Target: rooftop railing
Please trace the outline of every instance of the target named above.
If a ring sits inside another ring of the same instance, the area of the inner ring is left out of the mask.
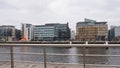
[[[100,56],[98,57],[107,57],[105,56],[110,57],[120,57],[120,55],[105,55],[91,54],[86,54],[86,48],[96,48],[94,47],[103,48],[116,47],[120,47],[120,44],[108,44],[107,42],[104,44],[88,44],[88,42],[85,43],[87,44],[71,44],[73,43],[67,44],[12,44],[14,43],[10,44],[7,44],[3,43],[5,44],[0,44],[1,47],[4,47],[9,46],[10,48],[10,52],[0,52],[0,54],[10,54],[10,58],[11,68],[14,68],[14,64],[16,60],[15,61],[14,57],[15,59],[14,54],[23,54],[28,55],[26,54],[35,55],[43,55],[44,57],[44,63],[43,61],[44,65],[44,68],[48,68],[47,65],[46,57],[49,55],[56,56],[80,56],[84,58],[82,58],[83,62],[83,68],[86,68],[86,57],[94,57],[92,56],[96,57]],[[83,51],[82,54],[63,54],[51,53],[47,53],[46,50],[47,47],[59,47],[63,48],[70,47],[75,47],[80,48],[78,47],[82,48]],[[43,53],[38,53],[24,52],[25,53],[18,52],[14,52],[14,47],[28,47],[26,46],[39,47],[43,47]]]

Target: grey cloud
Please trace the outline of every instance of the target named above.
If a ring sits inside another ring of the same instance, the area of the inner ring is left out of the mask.
[[[120,0],[1,0],[0,3],[0,16],[1,20],[0,21],[0,25],[3,25],[3,21],[5,25],[6,24],[12,24],[18,26],[18,24],[21,25],[20,23],[23,22],[25,22],[33,24],[43,24],[51,22],[55,22],[66,23],[68,20],[70,23],[70,27],[73,29],[75,29],[76,22],[81,21],[85,18],[96,19],[94,20],[103,21],[108,21],[110,25],[115,24],[119,24],[120,20],[119,21],[120,16],[119,11],[120,13],[120,4],[119,6]]]
[[[10,5],[3,1],[0,1],[0,9],[11,9],[16,8],[14,6]]]

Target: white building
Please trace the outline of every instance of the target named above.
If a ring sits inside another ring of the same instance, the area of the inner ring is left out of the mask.
[[[22,23],[22,38],[24,38],[28,41],[32,40],[33,38],[33,28],[32,24],[28,24],[24,23],[23,25]]]
[[[72,30],[71,33],[71,40],[75,40],[75,31]]]

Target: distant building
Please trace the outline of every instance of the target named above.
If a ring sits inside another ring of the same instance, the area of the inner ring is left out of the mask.
[[[21,30],[16,29],[15,31],[16,41],[17,41],[21,40],[22,36],[21,35]]]
[[[71,40],[75,40],[75,31],[72,30],[71,33]]]
[[[76,28],[76,40],[83,41],[103,41],[107,40],[108,31],[108,27],[107,22],[96,22],[95,20],[85,19],[85,21],[83,22],[78,22]]]
[[[57,24],[52,24],[38,25],[34,25],[33,28],[33,36],[35,41],[58,41],[69,40],[70,38],[70,30],[67,22],[67,24],[63,24],[55,23]]]
[[[110,30],[109,31],[109,38],[108,36],[109,40],[110,41],[120,41],[120,26],[111,26]]]
[[[33,34],[34,40],[37,41],[50,40],[54,40],[54,26],[50,26],[40,25],[34,25],[33,28],[33,32],[34,30]]]
[[[7,25],[2,25],[4,26],[0,26],[0,41],[16,41],[15,30],[16,30],[15,26]]]
[[[29,41],[33,39],[33,30],[32,26],[33,28],[32,24],[24,24],[26,23],[22,24],[22,39],[20,40],[24,40]]]

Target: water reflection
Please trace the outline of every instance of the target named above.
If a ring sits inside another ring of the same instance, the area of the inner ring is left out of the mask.
[[[107,64],[108,60],[108,57],[104,56],[105,57],[100,57],[93,56],[89,57],[86,57],[86,63],[89,64]],[[107,49],[105,48],[86,48],[86,54],[90,54],[99,55],[107,55]]]
[[[77,56],[68,56],[69,60],[67,61],[70,63],[78,63],[78,61]],[[77,54],[77,48],[75,47],[71,47],[73,48],[68,49],[69,54]]]
[[[15,60],[30,61],[44,62],[43,61],[43,55],[38,55],[40,54],[36,55],[25,55],[24,53],[28,52],[37,53],[43,53],[43,47],[14,47],[14,52],[20,52],[24,54],[14,54],[14,56]],[[52,62],[67,63],[79,63],[79,64],[83,63],[83,57],[81,56],[57,56],[47,55],[47,62]],[[119,65],[120,63],[119,58],[120,60],[120,57],[86,57],[86,63],[89,64],[113,64],[117,65],[115,64]],[[73,48],[62,48],[56,47],[58,48],[52,47],[48,47],[47,49],[46,47],[46,52],[49,53],[65,54],[83,54],[83,49],[81,48],[71,47]],[[102,48],[86,48],[86,53],[89,54],[97,54],[102,55],[100,54],[104,55],[102,54],[107,55],[119,55],[120,53],[120,48],[108,48],[110,49]],[[10,54],[0,54],[0,60],[10,60]],[[0,52],[8,52],[10,51],[10,47],[0,47]]]
[[[47,62],[55,62],[64,63],[62,62],[67,63],[69,62],[66,60],[70,60],[67,58],[69,56],[65,56],[57,55],[55,56],[51,55],[47,55]],[[47,51],[47,53],[51,53],[60,54],[68,54],[68,49],[70,48],[60,48],[62,47],[52,48],[50,47],[46,49]]]
[[[10,54],[3,54],[3,52],[10,52],[10,47],[8,46],[0,46],[0,53],[1,51],[0,56],[0,61],[9,60],[10,60]]]

